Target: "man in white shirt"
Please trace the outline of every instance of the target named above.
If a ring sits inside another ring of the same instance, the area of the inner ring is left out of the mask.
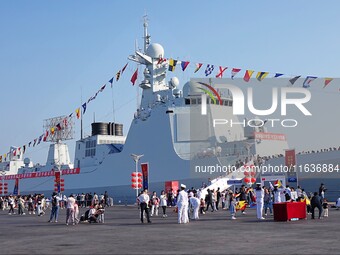
[[[89,210],[88,219],[89,223],[96,222],[97,222],[97,214],[96,216],[97,210],[97,205],[93,207]]]
[[[187,223],[189,222],[188,213],[188,195],[186,191],[185,192],[186,185],[182,184],[181,185],[181,190],[178,195],[177,198],[178,216],[178,222],[179,224],[183,223]]]
[[[67,199],[67,203],[66,220],[66,225],[69,225],[70,218],[71,220],[71,222],[74,226],[75,224],[74,214],[74,210],[75,198],[74,199],[73,194],[71,194]]]
[[[139,199],[141,211],[141,222],[144,223],[144,213],[145,211],[148,223],[151,223],[150,218],[149,212],[149,208],[148,206],[150,198],[149,197],[147,188],[146,190],[145,188],[143,192],[139,197]]]

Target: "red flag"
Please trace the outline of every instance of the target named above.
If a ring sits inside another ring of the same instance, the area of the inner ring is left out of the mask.
[[[132,76],[131,79],[132,84],[135,85],[136,79],[137,81],[138,73],[138,67]]]
[[[49,134],[49,131],[46,131],[45,135],[43,139],[43,140],[45,143]]]
[[[159,58],[159,61],[158,59],[157,65],[160,64],[161,64],[165,62],[166,62],[166,58]]]
[[[322,88],[324,88],[334,79],[332,78],[325,78],[324,85],[324,87]]]
[[[238,68],[233,68],[231,72],[231,79],[234,79],[235,75],[242,70]]]
[[[121,73],[122,75],[128,65],[128,63],[122,68]]]
[[[80,117],[80,108],[77,108],[75,112],[76,112],[77,119],[81,118]]]
[[[227,70],[228,67],[224,67],[220,66],[219,68],[219,72],[216,76],[216,78],[222,78],[223,77],[223,73],[226,69]]]
[[[245,80],[243,81],[249,82],[250,79],[254,71],[252,70],[246,70],[245,74],[243,79]]]

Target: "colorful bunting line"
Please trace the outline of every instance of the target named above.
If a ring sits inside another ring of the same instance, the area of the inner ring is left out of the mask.
[[[54,135],[56,130],[60,131],[63,127],[67,125],[67,119],[63,119],[63,123],[57,123],[55,127],[52,127],[43,134],[24,145],[16,149],[12,149],[9,153],[6,153],[0,156],[0,162],[8,161],[6,160],[9,159],[9,154],[15,156],[21,153],[25,153],[28,146],[30,148],[40,144],[42,140],[43,142],[47,141],[49,134]],[[68,115],[71,118],[74,112],[76,113],[76,118],[80,119],[82,114],[85,114],[89,103],[97,98],[98,94],[104,91],[106,87],[106,83],[101,86],[99,90],[85,102],[73,112]],[[168,63],[168,71],[174,72],[178,63],[180,63],[182,71],[186,71],[191,62],[189,61],[183,61],[175,60],[171,58],[167,62],[167,58],[160,58],[157,63],[157,65],[162,64],[166,62]],[[112,89],[115,78],[117,83],[127,68],[129,63],[126,63],[108,82]],[[303,88],[309,88],[314,80],[319,78],[316,76],[307,76],[303,83]],[[247,69],[244,74],[243,79],[245,82],[249,82],[252,76],[255,71]],[[215,65],[211,64],[207,64],[206,68],[204,72],[205,76],[209,76],[213,73]],[[223,78],[223,76],[228,67],[219,66],[218,70],[215,76],[217,78]],[[256,77],[259,82],[264,80],[269,74],[269,72],[258,71]],[[135,85],[138,77],[138,67],[133,73],[130,79],[132,85]],[[302,75],[293,76],[289,75],[288,76],[292,77],[289,81],[289,86],[293,86],[296,82]],[[231,68],[231,80],[243,69],[240,68]],[[328,78],[324,78],[324,84],[323,88],[327,87],[333,80],[333,78],[326,77]],[[196,73],[200,70],[204,63],[195,63],[194,73]],[[271,77],[276,78],[286,75],[281,73],[276,73]]]

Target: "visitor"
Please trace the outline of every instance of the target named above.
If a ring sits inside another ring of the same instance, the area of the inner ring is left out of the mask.
[[[314,196],[311,199],[311,207],[312,219],[315,219],[314,215],[315,211],[315,208],[318,208],[319,212],[319,217],[317,218],[321,219],[322,211],[322,205],[321,198],[318,193],[319,192],[314,192]]]
[[[72,225],[75,225],[74,210],[75,201],[76,201],[73,195],[74,194],[69,194],[71,195],[67,198],[67,202],[66,209],[67,207],[66,216],[66,225],[69,225],[69,223],[72,223]]]
[[[163,213],[163,218],[166,217],[167,217],[166,211],[167,205],[167,195],[166,195],[164,190],[161,191],[160,202],[160,206],[162,207]]]

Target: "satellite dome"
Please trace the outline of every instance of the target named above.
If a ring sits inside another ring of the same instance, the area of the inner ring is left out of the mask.
[[[169,86],[169,87],[174,89],[178,87],[179,83],[179,79],[177,77],[173,77],[170,79]]]
[[[190,96],[199,95],[203,93],[199,88],[202,86],[196,82],[190,81],[183,86],[183,96],[186,97]]]
[[[24,164],[27,168],[31,162],[29,158],[25,158],[24,160]]]
[[[164,49],[160,44],[156,43],[151,43],[153,44],[150,44],[146,51],[146,55],[150,56],[152,58],[162,58],[164,55]]]

